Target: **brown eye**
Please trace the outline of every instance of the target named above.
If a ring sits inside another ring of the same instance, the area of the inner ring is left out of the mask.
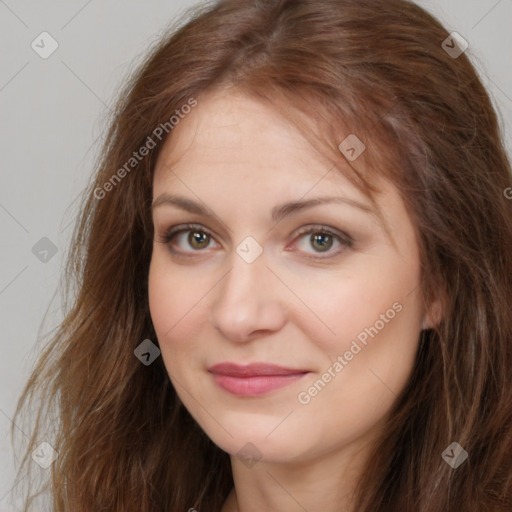
[[[326,226],[318,225],[314,225],[304,229],[299,232],[294,245],[309,258],[325,259],[338,256],[345,250],[352,247],[354,241],[347,233],[330,228]]]
[[[315,233],[311,235],[310,240],[312,247],[316,248],[319,252],[323,252],[327,251],[332,247],[333,243],[333,238],[330,234],[324,233]]]
[[[206,248],[209,244],[210,238],[209,234],[199,230],[194,230],[189,231],[188,240],[189,245],[194,249],[198,250]]]

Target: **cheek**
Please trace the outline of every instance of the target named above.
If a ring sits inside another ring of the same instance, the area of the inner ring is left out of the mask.
[[[318,373],[304,385],[301,404],[308,404],[305,409],[314,416],[329,409],[331,418],[338,427],[353,422],[353,427],[360,422],[369,424],[387,411],[407,382],[414,364],[421,327],[422,312],[419,289],[415,290],[417,274],[414,268],[401,275],[398,271],[382,275],[368,272],[343,281],[343,287],[330,294],[330,299],[317,304],[326,322],[337,334],[320,336],[310,329],[310,338],[325,355],[324,366],[316,368]],[[350,420],[346,415],[350,410]]]
[[[148,294],[150,314],[157,336],[165,365],[169,371],[181,372],[181,369],[191,366],[181,364],[184,358],[192,359],[201,338],[200,333],[208,316],[206,294],[208,290],[207,285],[207,280],[192,274],[188,270],[172,269],[164,254],[154,253],[149,269],[148,284]]]
[[[302,386],[296,398],[298,404],[296,428],[299,437],[302,425],[314,418],[323,425],[311,431],[311,443],[316,444],[349,442],[370,429],[388,413],[410,377],[418,346],[418,312],[412,295],[398,307],[388,314],[388,322],[376,322],[373,314],[359,315],[357,319],[351,318],[350,313],[357,314],[357,306],[352,303],[347,304],[347,310],[338,317],[337,329],[340,334],[334,344],[329,338],[315,338],[317,345],[327,355],[324,366],[319,367],[317,373]],[[373,311],[381,311],[378,307]]]
[[[153,255],[150,265],[148,280],[148,294],[150,313],[152,321],[158,336],[166,332],[171,329],[175,322],[177,299],[176,294],[172,292],[180,284],[165,271],[165,267],[158,256]]]
[[[361,268],[350,267],[350,272],[346,270],[338,273],[317,272],[307,276],[297,274],[288,282],[297,296],[302,298],[308,310],[297,309],[295,320],[311,341],[315,342],[332,359],[349,349],[353,340],[359,340],[363,347],[365,341],[372,340],[374,336],[386,332],[397,341],[416,332],[419,323],[421,310],[416,293],[411,293],[418,284],[418,270],[414,267],[404,267],[402,260],[381,257],[377,264],[362,258]],[[404,317],[409,317],[409,321],[404,321]],[[400,331],[405,335],[399,336]]]

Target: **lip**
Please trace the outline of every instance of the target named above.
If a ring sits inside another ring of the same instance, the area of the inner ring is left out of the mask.
[[[220,363],[209,368],[208,371],[212,374],[215,381],[221,388],[237,396],[257,396],[262,395],[286,386],[301,378],[309,372],[309,370],[288,368],[266,363],[254,363],[247,365],[240,365],[233,363]]]

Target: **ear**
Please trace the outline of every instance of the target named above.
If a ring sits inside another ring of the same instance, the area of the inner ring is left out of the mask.
[[[436,328],[442,320],[444,311],[444,303],[445,305],[444,297],[440,292],[437,297],[433,300],[424,315],[422,323],[422,330],[431,329]]]

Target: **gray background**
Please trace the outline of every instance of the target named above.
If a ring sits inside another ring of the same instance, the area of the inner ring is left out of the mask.
[[[0,36],[2,52],[0,67],[1,148],[0,167],[0,323],[1,327],[0,390],[0,512],[17,510],[13,491],[14,460],[8,434],[16,401],[38,353],[36,341],[45,314],[43,333],[54,327],[61,318],[59,297],[54,295],[67,249],[80,194],[94,172],[93,165],[106,124],[106,116],[125,77],[177,14],[196,3],[189,0],[152,0],[148,2],[129,0],[59,0],[47,1],[25,0],[0,0]],[[469,43],[469,53],[491,95],[500,114],[508,149],[511,154],[512,105],[512,0],[426,0],[417,2],[439,17],[449,31],[458,31]],[[48,59],[42,59],[30,46],[43,30],[49,32],[60,46]],[[57,248],[56,254],[44,263],[31,249],[44,237],[48,237]]]

